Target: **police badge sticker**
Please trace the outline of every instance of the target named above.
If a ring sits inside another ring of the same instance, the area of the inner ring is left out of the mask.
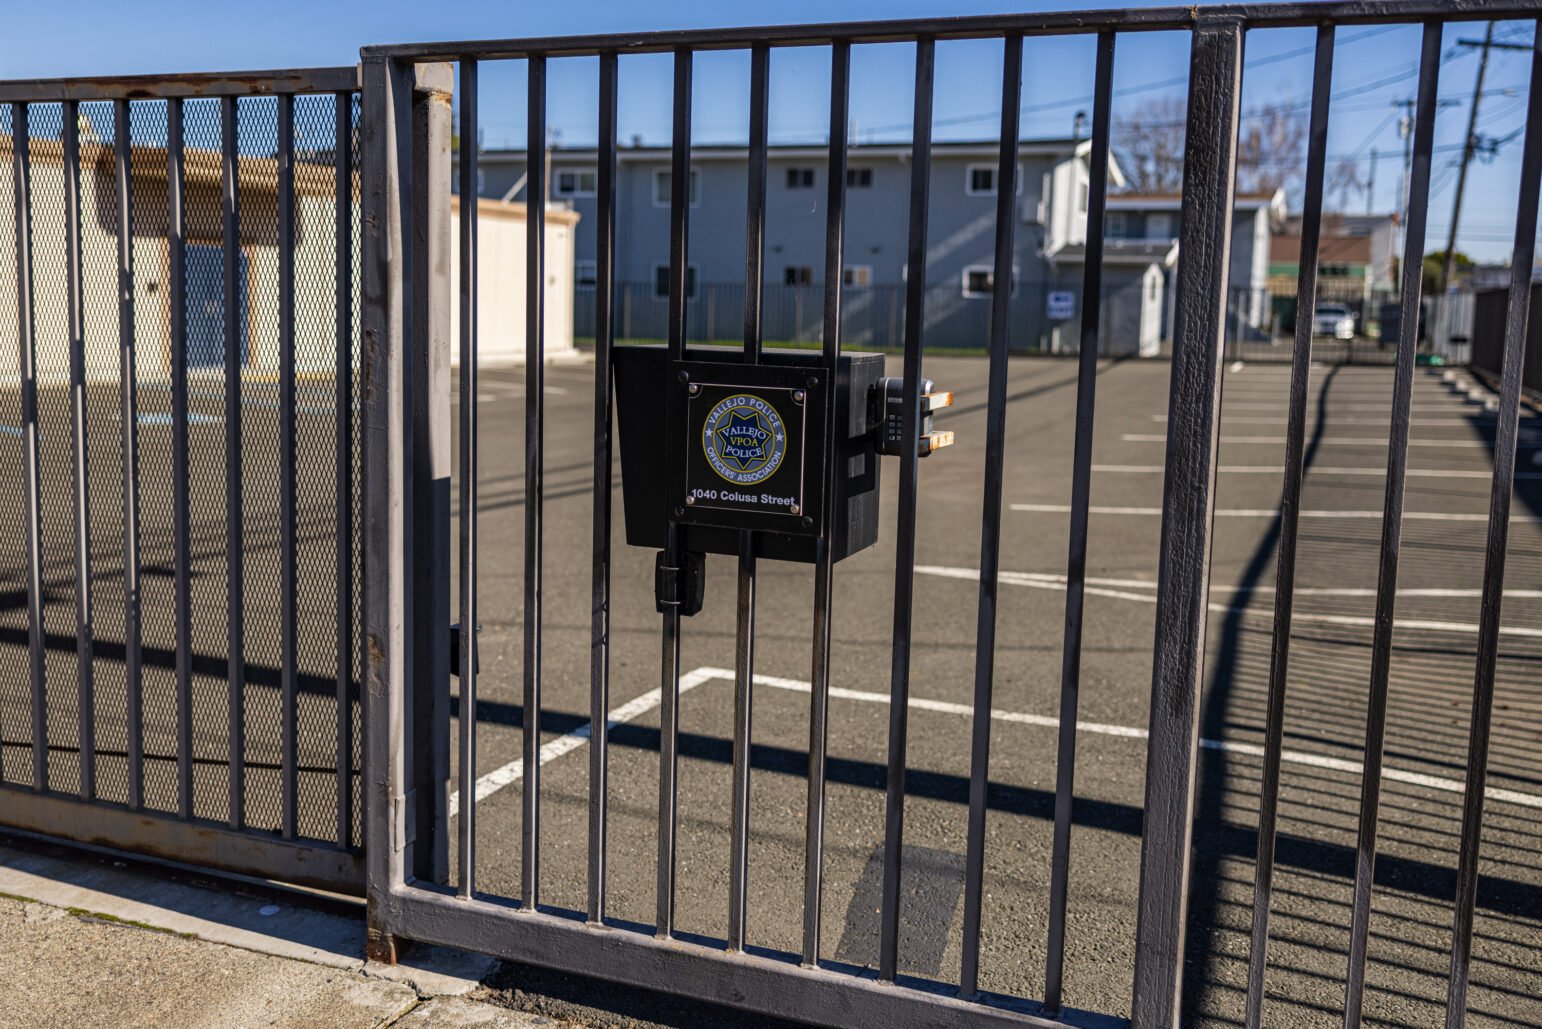
[[[787,436],[782,417],[771,404],[752,394],[738,393],[720,400],[706,416],[702,434],[702,445],[708,464],[719,477],[737,486],[756,486],[772,477],[780,467],[787,450]]]
[[[804,470],[809,389],[803,382],[807,376],[778,369],[757,369],[755,374],[772,382],[689,383],[686,388],[684,433],[678,438],[684,445],[683,478],[678,480],[684,494],[676,506],[676,518],[684,522],[733,528],[784,528],[789,520],[801,530],[803,518],[808,517]]]

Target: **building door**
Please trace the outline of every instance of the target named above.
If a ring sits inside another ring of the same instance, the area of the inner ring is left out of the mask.
[[[189,244],[186,248],[186,276],[188,364],[190,368],[215,368],[224,366],[226,352],[224,310],[224,251],[222,246],[211,244]],[[242,366],[248,364],[248,307],[247,284],[248,258],[244,250],[239,253],[238,288],[238,308]]]

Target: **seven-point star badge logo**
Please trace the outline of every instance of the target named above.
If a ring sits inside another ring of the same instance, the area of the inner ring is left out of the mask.
[[[702,444],[709,464],[720,477],[737,485],[755,485],[771,477],[780,466],[786,450],[786,433],[782,418],[770,404],[753,394],[736,394],[721,401],[712,408],[705,421]]]

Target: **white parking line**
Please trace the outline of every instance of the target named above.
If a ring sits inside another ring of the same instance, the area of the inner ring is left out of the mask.
[[[1411,418],[1410,425],[1416,427],[1457,427],[1475,425],[1494,425],[1498,419],[1492,416],[1467,418]],[[1244,415],[1238,416],[1230,415],[1223,406],[1223,419],[1229,424],[1285,425],[1288,420],[1282,415],[1277,417]],[[1333,424],[1364,424],[1387,425],[1390,417],[1371,418],[1330,416],[1327,421]],[[1152,422],[1167,423],[1168,415],[1151,415]],[[1315,424],[1316,418],[1308,418],[1308,423]]]
[[[1417,520],[1432,521],[1487,522],[1487,513],[1405,512],[1402,516],[1404,521]],[[1379,510],[1304,510],[1299,512],[1300,517],[1312,519],[1380,519],[1384,513]],[[1161,507],[1122,507],[1093,505],[1088,508],[1089,513],[1100,515],[1120,515],[1161,516]],[[1272,518],[1279,515],[1278,509],[1215,509],[1213,513],[1216,517],[1255,518]],[[1070,513],[1071,507],[1067,505],[1033,504],[1015,503],[1009,506],[1015,511],[1034,513]],[[1513,515],[1512,520],[1533,520],[1522,515]]]
[[[1409,477],[1492,479],[1492,470],[1476,470],[1408,469],[1405,474]],[[1316,475],[1372,476],[1385,477],[1386,467],[1364,468],[1314,465],[1306,469],[1309,474]],[[1094,472],[1116,474],[1161,474],[1166,471],[1164,465],[1132,465],[1096,464],[1091,467]],[[1220,465],[1218,471],[1225,474],[1258,474],[1283,475],[1283,466],[1267,465]],[[1542,473],[1515,472],[1516,479],[1542,479]]]
[[[1284,762],[1362,775],[1363,763],[1297,750],[1282,750],[1281,757]],[[1460,794],[1466,792],[1462,781],[1391,768],[1383,768],[1384,779]],[[1134,739],[1147,739],[1148,731],[1142,728],[1078,721],[1077,732]],[[910,697],[906,706],[912,710],[973,716],[972,705]],[[991,709],[992,720],[1058,729],[1059,719],[1055,717]],[[1485,791],[1486,799],[1542,809],[1542,797],[1517,791],[1488,787]],[[1263,757],[1265,752],[1263,746],[1235,741],[1200,739],[1200,746],[1205,749]],[[890,703],[890,694],[829,687],[829,697],[885,705]],[[755,674],[754,684],[808,694],[812,686],[806,681]],[[701,668],[692,673],[733,681],[734,673],[726,669]]]
[[[1412,447],[1491,449],[1491,443],[1479,440],[1442,440],[1410,439],[1407,444]],[[1313,442],[1323,445],[1385,447],[1389,443],[1386,438],[1356,437],[1327,437]],[[1287,441],[1285,436],[1221,436],[1220,441],[1224,444],[1267,444],[1282,445]],[[1166,434],[1144,434],[1126,433],[1120,437],[1125,442],[1164,443],[1168,440]],[[1536,447],[1535,443],[1521,442],[1521,448]]]
[[[477,779],[474,796],[476,804],[523,778],[523,761],[518,759]],[[660,705],[661,691],[656,688],[610,711],[607,722],[610,727],[631,721]],[[1364,764],[1301,751],[1284,750],[1282,761],[1357,774],[1362,773]],[[590,739],[590,722],[541,747],[541,766],[584,746]],[[1385,779],[1456,793],[1465,792],[1460,781],[1395,769],[1383,769]],[[1103,723],[1077,721],[1077,732],[1142,740],[1149,736],[1146,729]],[[680,694],[713,680],[734,681],[733,670],[704,666],[681,675]],[[973,716],[973,706],[912,696],[907,705],[910,710]],[[1059,728],[1058,717],[991,709],[992,720],[1048,728]],[[1542,797],[1511,790],[1489,787],[1485,791],[1486,799],[1542,809]],[[889,694],[830,686],[829,697],[865,703],[890,704]],[[1200,739],[1201,748],[1260,757],[1265,753],[1261,746],[1241,742]],[[808,681],[758,674],[753,677],[756,685],[807,694],[812,689]],[[459,794],[451,791],[450,818],[459,813]]]
[[[1403,587],[1395,591],[1396,597],[1455,598],[1475,598],[1483,596],[1481,589]],[[1297,586],[1293,591],[1296,596],[1352,597],[1375,597],[1375,588],[1333,587],[1309,587]],[[1089,577],[1084,580],[1087,585],[1107,587],[1155,590],[1157,584],[1154,580]],[[1234,585],[1212,584],[1211,593],[1254,594],[1274,594],[1277,587],[1264,585]],[[1064,574],[1021,572],[1007,572],[1002,574],[1050,584],[1059,584],[1061,589],[1068,580]],[[1542,590],[1522,589],[1505,589],[1502,595],[1508,599],[1542,599]],[[934,571],[934,566],[925,566],[925,571]]]
[[[1394,623],[1395,628],[1405,631],[1441,631],[1476,634],[1480,627],[1475,623],[1397,618]],[[1292,622],[1372,628],[1376,622],[1370,617],[1294,612]],[[1063,591],[1067,589],[1066,581],[1033,577],[1031,573],[1006,572],[999,572],[999,582],[1033,588]],[[1156,604],[1155,593],[1134,593],[1088,585],[1084,589],[1084,594]],[[978,569],[918,565],[915,569],[917,573],[978,581]],[[1207,605],[1210,611],[1223,614],[1237,613],[1264,616],[1273,615],[1269,609],[1212,602]],[[1501,625],[1499,635],[1542,639],[1542,628]]]
[[[474,799],[479,803],[504,788],[522,779],[524,770],[523,761],[521,757],[480,777],[475,784]],[[607,727],[613,727],[633,720],[660,705],[662,696],[660,688],[655,688],[611,710],[607,717]],[[587,722],[541,747],[539,763],[543,766],[553,760],[585,745],[590,737],[592,723]],[[719,669],[698,669],[681,676],[680,693],[684,693],[718,676]],[[452,788],[449,807],[450,816],[454,817],[460,809],[459,791]]]

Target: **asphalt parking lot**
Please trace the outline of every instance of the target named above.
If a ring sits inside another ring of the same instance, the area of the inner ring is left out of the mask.
[[[1493,413],[1422,368],[1416,379],[1372,933],[1367,1024],[1416,1027],[1440,1023],[1443,1007],[1489,487]],[[1337,1025],[1341,1017],[1392,370],[1384,367],[1314,368],[1287,727],[1267,1024]],[[1088,1011],[1128,1014],[1141,823],[1169,364],[1124,361],[1099,372],[1066,971],[1066,1003]],[[1042,996],[1076,367],[1071,361],[1015,358],[1011,363],[982,950],[982,987],[1031,998]],[[1288,365],[1247,363],[1226,373],[1187,992],[1193,1025],[1240,1024],[1246,977]],[[973,357],[929,357],[925,373],[959,400],[939,421],[959,443],[923,462],[920,490],[901,972],[943,982],[957,981],[973,682],[987,362]],[[1469,1025],[1542,1024],[1542,419],[1527,418],[1507,574]],[[546,371],[542,904],[581,911],[587,828],[592,447],[592,363],[552,365]],[[834,963],[860,968],[877,963],[897,481],[892,463],[884,471],[879,544],[837,565],[822,952]],[[485,369],[481,379],[478,889],[516,897],[519,892],[524,374],[522,369]],[[811,568],[760,563],[747,931],[751,947],[796,953],[800,939],[812,611]],[[709,558],[706,610],[683,623],[677,929],[720,939],[727,925],[735,562]],[[621,538],[619,461],[612,636],[609,916],[650,926],[654,918],[660,624],[652,598],[654,556]],[[334,767],[330,427],[323,383],[301,398],[301,835],[329,838]],[[251,383],[246,395],[248,823],[276,828],[276,425],[270,387]],[[226,818],[224,704],[224,460],[219,389],[193,397],[195,813]],[[170,470],[161,397],[142,392],[147,790],[151,807],[174,809]],[[67,397],[44,395],[44,547],[54,788],[73,789],[75,712]],[[122,799],[121,631],[112,390],[92,398],[99,786],[107,799]],[[20,587],[20,490],[0,496],[8,580],[0,611],[0,769],[12,781],[27,781],[25,600]],[[15,458],[17,439],[0,434],[0,457]]]
[[[1268,994],[1270,1024],[1337,1024],[1341,1010],[1391,385],[1390,368],[1314,368]],[[1489,485],[1492,414],[1423,368],[1416,379],[1369,976],[1368,1024],[1424,1026],[1441,1020]],[[1065,996],[1074,1008],[1128,1014],[1169,365],[1127,361],[1100,369]],[[1076,366],[1068,361],[1016,358],[1011,365],[982,959],[984,988],[1032,997],[1042,994]],[[1230,369],[1225,385],[1188,994],[1195,1024],[1240,1023],[1246,970],[1288,366],[1252,364]],[[901,970],[951,982],[958,976],[985,413],[985,360],[933,357],[926,373],[959,399],[940,423],[959,443],[922,463]],[[1542,654],[1542,476],[1535,419],[1527,420],[1511,539],[1475,951],[1470,1024],[1531,1025],[1542,1021],[1542,868],[1542,791],[1536,674]],[[823,949],[832,961],[875,965],[881,875],[896,478],[885,469],[880,543],[836,567]],[[546,380],[545,671],[542,903],[583,909],[588,769],[583,741],[559,739],[588,722],[592,365],[548,367]],[[481,606],[479,890],[518,895],[524,380],[521,370],[486,370],[481,378]],[[800,940],[812,583],[809,567],[762,562],[757,617],[748,935],[752,946],[797,952]],[[706,610],[683,623],[678,927],[721,939],[727,915],[735,565],[730,558],[710,557]],[[609,914],[617,920],[652,924],[656,851],[659,622],[652,605],[652,553],[624,545],[617,514],[611,703],[627,720],[612,731]]]

